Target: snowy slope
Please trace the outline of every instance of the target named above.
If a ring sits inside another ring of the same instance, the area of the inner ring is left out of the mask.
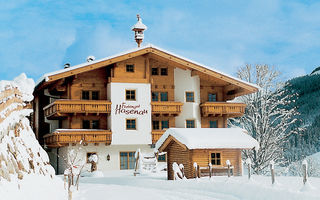
[[[0,81],[0,168],[0,195],[1,199],[42,199],[40,195],[49,195],[49,199],[64,199],[64,193],[62,181],[56,178],[54,170],[49,163],[49,159],[47,154],[42,148],[37,141],[27,118],[33,110],[26,108],[28,102],[32,100],[32,94],[34,85],[34,81],[22,74],[13,81]],[[60,195],[55,194],[60,191]]]

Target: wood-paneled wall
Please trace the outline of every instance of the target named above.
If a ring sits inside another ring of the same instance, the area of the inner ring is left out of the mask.
[[[226,120],[228,120],[223,118],[224,117],[201,117],[201,128],[210,128],[210,121],[217,121],[218,128],[228,128],[224,125],[226,124],[225,121]]]
[[[185,150],[179,145],[175,142],[171,142],[168,146],[167,159],[168,176],[168,180],[173,180],[174,178],[174,173],[172,167],[173,162],[176,162],[178,165],[183,163],[185,172],[187,178],[191,178],[190,176],[191,175],[193,171],[192,167],[191,156],[190,151],[187,149]]]
[[[99,91],[99,96],[100,100],[107,100],[107,82],[108,80],[106,70],[105,68],[101,68],[103,69],[99,69],[77,75],[74,79],[70,85],[69,95],[69,99],[81,99],[83,90],[88,91]]]
[[[151,88],[152,92],[168,92],[168,101],[173,101],[175,100],[174,93],[174,67],[169,65],[168,63],[162,62],[154,59],[150,59],[150,66],[151,84]],[[166,76],[162,76],[160,73],[161,68],[167,68],[168,70],[168,75]],[[151,75],[151,72],[152,68],[158,68],[159,75]]]
[[[204,103],[208,101],[208,94],[211,93],[216,94],[217,96],[217,101],[221,101],[220,102],[224,101],[223,91],[223,87],[221,86],[215,85],[213,81],[210,82],[206,80],[200,78],[200,93],[201,103]]]
[[[234,166],[234,175],[241,175],[242,170],[241,155],[241,150],[239,149],[209,149],[203,150],[199,149],[191,150],[192,154],[192,163],[196,162],[200,167],[208,167],[208,166],[211,161],[210,159],[211,153],[216,152],[221,153],[221,166],[227,167],[226,166],[226,160],[230,161],[232,166]]]
[[[75,129],[82,129],[82,121],[85,120],[91,120],[89,121],[95,120],[99,120],[99,123],[100,129],[107,129],[107,116],[105,115],[98,115],[100,116],[94,115],[76,115],[78,116],[73,116],[70,118],[71,126],[68,128]]]

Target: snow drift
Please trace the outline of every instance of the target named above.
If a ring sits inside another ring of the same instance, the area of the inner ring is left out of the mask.
[[[39,144],[35,137],[27,117],[33,110],[29,108],[29,103],[33,98],[32,93],[35,84],[33,80],[27,78],[25,74],[22,74],[13,81],[0,81],[0,196],[6,199],[26,199],[27,196],[33,199],[40,199],[42,192],[50,199],[64,199],[63,183],[59,184],[59,180],[55,178],[55,171],[49,163],[49,157]],[[60,190],[59,185],[61,185],[61,192],[60,196],[56,194]],[[28,191],[29,196],[25,192]]]

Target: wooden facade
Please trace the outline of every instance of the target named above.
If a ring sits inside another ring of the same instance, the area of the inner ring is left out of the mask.
[[[218,165],[212,165],[213,171],[213,175],[227,175],[227,168],[226,161],[229,160],[231,164],[232,174],[235,176],[241,176],[242,172],[241,149],[189,149],[175,138],[170,135],[159,149],[160,153],[161,151],[167,152],[167,174],[168,180],[174,180],[174,173],[171,165],[175,162],[178,164],[183,164],[186,178],[190,179],[195,177],[196,172],[193,166],[194,163],[197,163],[203,173],[202,174],[208,175],[209,165],[211,162],[211,153],[220,153],[221,157],[220,164]]]
[[[189,61],[153,47],[146,47],[107,59],[94,62],[89,62],[81,66],[64,70],[58,73],[50,75],[36,86],[34,94],[35,98],[33,105],[35,110],[34,115],[35,133],[41,144],[45,144],[50,147],[56,147],[70,143],[74,143],[72,129],[84,129],[84,121],[99,121],[98,129],[102,131],[105,136],[98,138],[105,138],[105,139],[92,142],[110,144],[108,137],[112,134],[110,130],[111,124],[107,124],[107,117],[110,115],[112,103],[108,96],[108,89],[107,85],[110,83],[146,83],[150,84],[152,94],[159,94],[158,99],[152,99],[151,106],[152,120],[165,120],[169,121],[169,127],[175,127],[175,117],[181,115],[184,102],[176,101],[174,73],[175,68],[180,68],[186,70],[190,70],[192,76],[199,76],[200,80],[201,118],[201,127],[210,127],[210,121],[217,121],[217,127],[221,128],[226,127],[228,117],[241,116],[244,112],[245,104],[226,103],[226,101],[240,95],[256,92],[257,88]],[[156,142],[164,132],[162,128],[158,130],[152,130],[152,145]],[[70,129],[69,133],[61,132],[55,132],[52,127],[56,129]],[[216,94],[216,102],[209,102],[209,95]],[[75,131],[79,135],[75,138],[83,137],[87,134],[92,134],[86,131],[79,133]],[[48,120],[57,120],[60,122],[54,126],[49,124]],[[134,66],[134,70],[127,70],[128,65]],[[165,93],[165,98],[160,97],[162,93]]]

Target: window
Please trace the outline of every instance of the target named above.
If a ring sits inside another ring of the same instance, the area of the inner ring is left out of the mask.
[[[195,120],[186,120],[186,128],[195,128]]]
[[[159,130],[160,129],[160,125],[159,121],[152,121],[152,126],[153,130]]]
[[[89,157],[92,155],[96,154],[97,156],[97,153],[95,152],[87,152],[87,160],[86,158],[87,161],[85,162],[90,163],[89,161]]]
[[[221,153],[211,153],[211,164],[214,165],[221,165]]]
[[[99,120],[93,120],[92,123],[92,129],[99,129],[100,128],[99,125]]]
[[[152,92],[152,101],[158,101],[159,99],[159,93],[157,92]]]
[[[134,65],[132,64],[127,64],[126,67],[126,72],[134,72]]]
[[[186,102],[194,102],[194,92],[186,92]]]
[[[209,121],[210,128],[218,128],[217,123],[217,121]]]
[[[161,101],[168,101],[168,93],[166,92],[161,92],[160,95]]]
[[[128,101],[132,100],[131,101],[133,100],[134,102],[136,100],[135,96],[135,92],[137,91],[133,90],[126,90],[126,100]]]
[[[82,91],[82,99],[85,100],[89,100],[90,98],[90,92],[88,91]]]
[[[135,152],[120,152],[120,169],[123,170],[130,169],[134,169],[135,163]]]
[[[83,120],[82,123],[82,128],[85,129],[90,129],[90,121],[88,120]]]
[[[126,129],[129,130],[136,130],[136,119],[126,119]]]
[[[161,129],[168,129],[169,127],[169,121],[167,120],[163,121],[161,121]]]
[[[208,96],[208,101],[211,102],[216,102],[217,101],[217,97],[216,94],[209,93]]]
[[[99,100],[99,91],[92,91],[92,100]]]
[[[166,162],[166,154],[162,154],[164,155],[158,155],[158,162]]]
[[[167,76],[168,74],[168,68],[161,68],[161,76]]]
[[[152,68],[151,71],[152,75],[158,75],[158,68]]]
[[[85,100],[91,100],[89,99],[94,100],[99,100],[99,91],[82,91],[82,98],[80,99]]]

